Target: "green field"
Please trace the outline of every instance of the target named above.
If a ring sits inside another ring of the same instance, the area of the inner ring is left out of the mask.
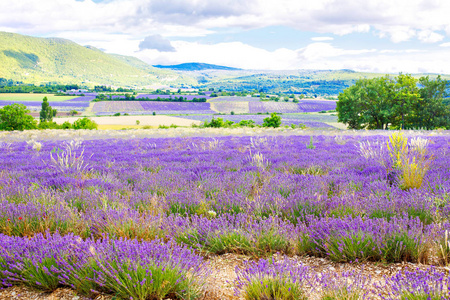
[[[11,93],[7,93],[3,94],[0,94],[0,100],[15,101],[41,101],[46,96],[50,103],[51,102],[59,102],[73,99],[79,97],[77,96],[56,96],[52,94],[35,94],[25,93],[23,94],[19,93],[15,94]]]

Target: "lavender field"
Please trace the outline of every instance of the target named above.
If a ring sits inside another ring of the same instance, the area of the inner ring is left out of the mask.
[[[74,110],[83,111],[89,106],[89,102],[96,98],[93,96],[83,96],[71,99],[62,101],[51,101],[49,102],[51,106],[59,111],[67,111]],[[0,100],[0,107],[13,104],[15,103],[22,104],[32,111],[40,111],[42,103],[42,99],[38,101],[33,101],[25,100],[27,101],[15,100]]]
[[[212,110],[211,111],[209,103],[198,103],[176,102],[145,101],[144,101],[105,101],[101,102],[96,102],[93,107],[93,111],[98,115],[110,115],[116,113],[125,113],[134,114],[138,113],[143,114],[151,114],[154,112],[157,114],[212,114],[216,112]]]
[[[230,278],[234,293],[224,299],[449,299],[448,271],[443,268],[450,259],[450,244],[446,235],[450,225],[450,184],[450,137],[421,137],[396,134],[389,136],[287,136],[144,138],[56,141],[55,140],[0,142],[0,276],[3,287],[20,284],[49,292],[61,287],[68,287],[87,297],[109,294],[121,299],[218,299],[207,295],[211,282],[211,257],[233,254],[245,255],[249,259],[236,266]],[[382,277],[353,272],[319,271],[301,262],[302,257],[309,257],[344,265],[397,264],[406,262],[409,267]]]
[[[287,125],[289,126],[293,124],[296,125],[303,124],[310,128],[333,128],[332,126],[326,123],[327,122],[333,123],[337,121],[337,118],[333,116],[327,115],[315,114],[317,115],[307,114],[281,114],[282,120],[282,125]],[[202,121],[206,121],[210,122],[212,118],[220,118],[231,121],[237,123],[243,120],[253,120],[256,124],[261,125],[263,124],[264,120],[268,115],[261,115],[253,114],[255,115],[246,114],[244,115],[199,115],[183,116],[183,118]]]

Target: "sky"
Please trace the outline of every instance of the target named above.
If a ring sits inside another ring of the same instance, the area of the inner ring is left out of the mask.
[[[109,53],[135,56],[152,65],[161,64],[165,65],[192,62],[200,62],[247,69],[283,70],[306,69],[351,69],[357,71],[383,73],[439,73],[450,74],[450,1],[446,0],[38,0],[0,0],[0,30],[39,37],[57,37],[69,39],[81,45],[91,45]]]

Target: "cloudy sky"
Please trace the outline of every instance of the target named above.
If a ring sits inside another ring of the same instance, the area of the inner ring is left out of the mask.
[[[446,0],[38,0],[0,0],[0,30],[41,37],[60,37],[72,40],[82,45],[92,45],[107,52],[135,56],[151,64],[174,64],[188,62],[202,62],[249,69],[349,69],[372,72],[433,72],[450,74],[450,1]]]

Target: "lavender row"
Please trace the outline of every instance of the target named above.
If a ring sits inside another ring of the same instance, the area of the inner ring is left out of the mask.
[[[240,295],[247,299],[306,299],[362,299],[388,299],[392,300],[415,299],[450,299],[450,281],[447,273],[431,268],[427,270],[403,270],[392,276],[377,280],[369,276],[354,271],[338,273],[316,273],[309,267],[288,258],[278,260],[260,260],[256,262],[249,262],[245,266],[236,268],[237,278],[235,294]]]
[[[364,261],[400,262],[404,261],[419,262],[426,262],[428,255],[436,250],[440,253],[440,246],[444,242],[445,230],[450,228],[449,223],[425,225],[417,218],[404,217],[387,220],[378,218],[368,219],[347,217],[341,218],[306,216],[298,221],[296,225],[281,217],[262,217],[241,213],[226,213],[219,215],[214,211],[201,206],[187,208],[180,205],[172,205],[167,211],[155,200],[148,204],[138,203],[135,208],[122,209],[119,203],[110,202],[104,199],[100,208],[91,208],[92,204],[81,199],[71,199],[65,203],[57,203],[53,198],[51,202],[39,203],[37,199],[29,203],[13,203],[5,201],[1,202],[0,233],[15,236],[30,236],[46,232],[67,234],[72,233],[78,234],[85,238],[100,238],[106,235],[117,238],[152,240],[158,237],[164,237],[207,253],[239,253],[260,257],[279,252],[284,253],[308,254],[341,262]]]
[[[135,240],[110,239],[106,238],[100,240],[82,239],[74,235],[45,234],[36,236],[30,239],[0,235],[0,278],[3,286],[22,284],[49,292],[53,291],[62,286],[71,288],[83,295],[94,297],[101,293],[114,294],[123,299],[164,299],[175,295],[184,299],[195,299],[202,294],[203,259],[187,248],[178,246],[172,243],[164,243],[159,240],[148,242],[139,242]]]

